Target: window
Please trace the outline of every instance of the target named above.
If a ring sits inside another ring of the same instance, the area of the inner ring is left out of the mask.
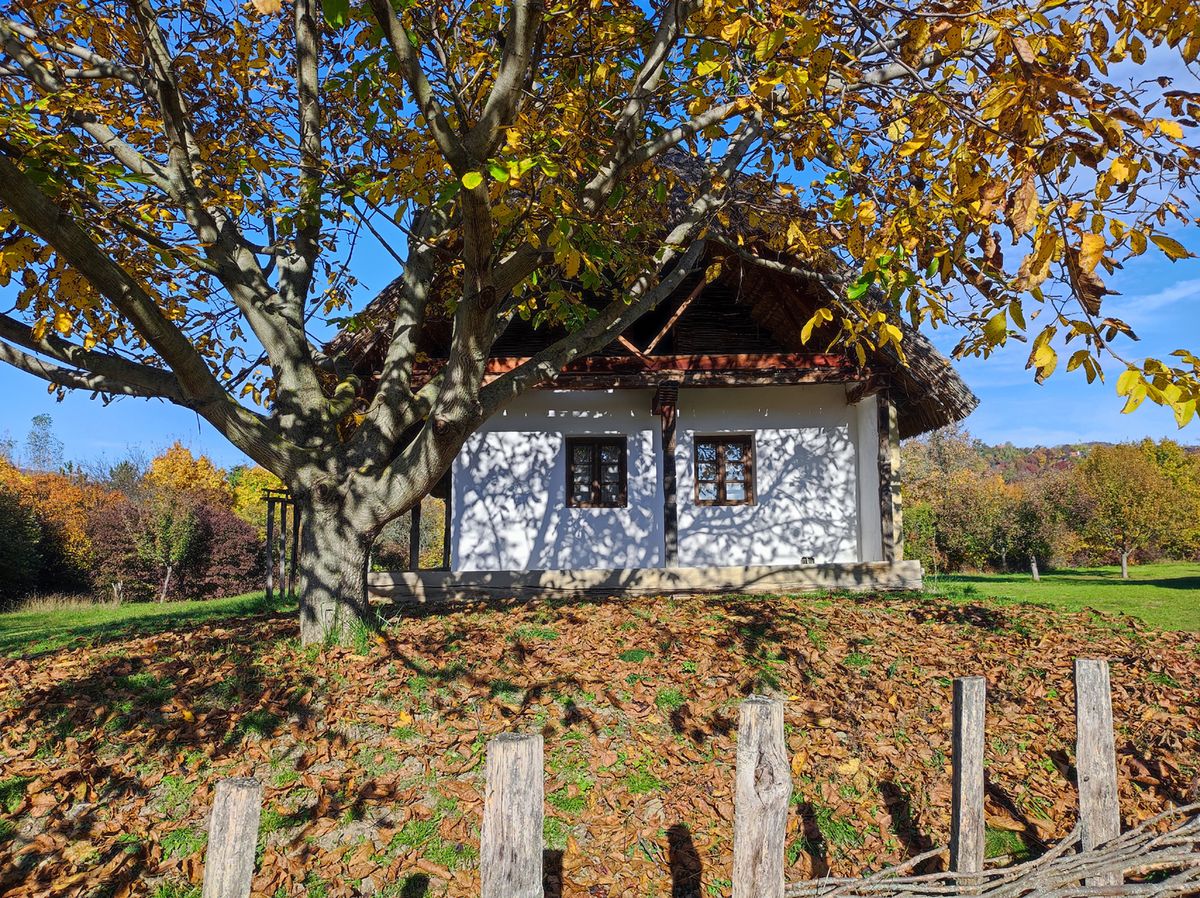
[[[590,508],[623,507],[627,505],[627,446],[625,437],[567,437],[566,444],[568,459],[567,505],[571,507]]]
[[[754,503],[753,457],[753,441],[751,436],[696,437],[694,443],[695,481],[695,498],[698,505],[741,505]]]

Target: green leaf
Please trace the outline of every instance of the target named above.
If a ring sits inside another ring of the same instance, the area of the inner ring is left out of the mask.
[[[500,163],[494,161],[488,163],[488,170],[493,179],[502,183],[506,183],[509,179],[509,173],[507,167]]]
[[[473,190],[481,185],[483,181],[483,176],[481,172],[475,171],[471,171],[463,175],[461,179],[462,185],[469,190]]]
[[[852,300],[861,299],[867,292],[870,286],[870,280],[861,277],[847,289],[847,297]]]
[[[983,328],[983,334],[990,345],[997,345],[1004,341],[1008,331],[1006,314],[1003,311],[991,318]]]
[[[326,22],[333,28],[340,28],[346,25],[349,20],[350,7],[349,0],[321,0],[322,8]]]
[[[756,46],[754,55],[756,60],[760,62],[766,61],[775,55],[783,44],[785,40],[786,32],[782,29],[776,29],[761,40]]]

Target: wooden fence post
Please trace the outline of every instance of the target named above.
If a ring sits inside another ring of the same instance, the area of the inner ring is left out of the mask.
[[[275,508],[276,500],[269,495],[266,499],[267,508],[266,537],[265,547],[266,551],[266,600],[269,604],[273,600],[274,584],[274,562],[275,542],[274,538]]]
[[[733,898],[783,898],[786,825],[788,806],[792,788],[788,758],[784,736],[783,701],[759,696],[752,696],[741,703],[736,759],[736,779],[733,852]]]
[[[1077,731],[1076,766],[1079,800],[1079,820],[1082,847],[1086,852],[1120,835],[1120,825],[1109,669],[1107,661],[1076,659],[1075,664],[1076,722]],[[1120,873],[1106,873],[1087,878],[1088,887],[1118,885],[1124,881]]]
[[[985,854],[984,767],[986,680],[982,677],[955,678],[953,686],[953,785],[951,838],[950,849],[951,869],[959,873],[974,874],[983,872]],[[958,880],[969,887],[971,880]]]
[[[543,898],[544,751],[542,734],[502,734],[487,743],[485,798],[480,846],[481,898]]]
[[[214,792],[214,800],[210,818],[204,869],[202,898],[247,898],[250,893],[254,867],[262,797],[262,786],[255,778],[227,778],[217,782]]]

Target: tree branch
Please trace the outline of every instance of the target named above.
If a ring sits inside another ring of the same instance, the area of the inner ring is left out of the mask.
[[[6,315],[0,315],[0,337],[26,349],[44,355],[77,369],[81,369],[102,378],[131,385],[145,391],[145,395],[155,395],[182,405],[187,405],[187,399],[174,375],[170,371],[137,362],[109,353],[86,349],[49,332],[40,339],[36,338],[32,328]]]
[[[97,245],[69,213],[55,206],[14,162],[0,152],[0,198],[22,224],[47,242],[121,312],[173,371],[188,406],[199,412],[232,442],[257,461],[277,473],[290,469],[296,459],[292,447],[280,438],[263,417],[239,405],[224,390],[185,334],[166,318],[151,296]]]
[[[472,169],[472,162],[461,140],[451,127],[420,64],[417,52],[388,0],[369,0],[372,11],[384,34],[393,53],[401,64],[405,78],[414,96],[417,106],[425,120],[440,151],[457,175],[461,176]]]
[[[664,7],[654,38],[634,82],[633,89],[615,124],[615,143],[612,151],[583,190],[583,208],[592,213],[599,210],[614,187],[644,120],[645,112],[661,81],[672,49],[683,32],[686,20],[699,4],[694,0],[671,0]]]
[[[509,6],[509,18],[507,34],[496,78],[478,121],[467,134],[464,140],[464,146],[469,158],[482,161],[491,155],[504,127],[511,121],[519,106],[527,75],[536,63],[533,50],[543,11],[542,0],[512,0]]]
[[[38,358],[0,339],[0,361],[57,386],[69,389],[80,389],[112,395],[125,395],[146,398],[175,399],[146,387],[116,380],[102,375],[70,369]]]

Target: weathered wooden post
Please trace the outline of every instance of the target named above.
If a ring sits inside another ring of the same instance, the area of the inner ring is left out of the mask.
[[[543,898],[544,756],[543,737],[539,734],[502,734],[487,743],[485,800],[480,845],[481,898]]]
[[[266,535],[266,599],[268,603],[272,602],[274,589],[274,557],[275,545],[274,538],[275,500],[274,496],[268,494],[266,498],[267,508]]]
[[[1120,823],[1109,669],[1107,661],[1078,659],[1075,663],[1076,725],[1077,729],[1076,766],[1079,796],[1080,832],[1083,851],[1090,850],[1120,835]],[[1086,886],[1101,887],[1121,884],[1123,880],[1121,873],[1106,873],[1087,878]]]
[[[752,696],[741,703],[737,747],[733,855],[733,898],[783,898],[786,824],[788,807],[792,786],[784,733],[783,701],[760,696]]]
[[[950,849],[951,869],[959,873],[972,874],[982,873],[985,854],[984,766],[986,679],[978,677],[955,678],[953,686],[953,741],[952,752],[953,774],[952,819]],[[979,883],[968,878],[958,880],[967,890]]]
[[[262,786],[255,778],[227,778],[217,782],[208,830],[208,839],[204,867],[202,898],[248,898],[253,876],[262,797]]]
[[[280,500],[279,505],[280,514],[279,547],[279,568],[278,572],[281,596],[286,599],[289,595],[289,586],[287,578],[288,538],[288,502],[285,498]]]
[[[290,561],[289,582],[290,594],[294,596],[298,592],[297,581],[297,566],[300,547],[300,519],[297,505],[293,500],[292,509],[292,551]]]

